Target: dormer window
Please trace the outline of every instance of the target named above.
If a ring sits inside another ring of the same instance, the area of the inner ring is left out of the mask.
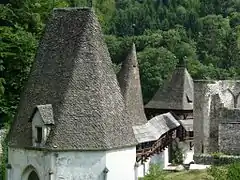
[[[42,127],[36,127],[37,136],[36,139],[36,143],[41,143],[42,141]]]
[[[42,147],[44,146],[46,142],[52,127],[54,124],[53,113],[52,106],[51,104],[47,104],[45,105],[37,105],[32,114],[30,121],[32,124],[32,145],[38,147]]]

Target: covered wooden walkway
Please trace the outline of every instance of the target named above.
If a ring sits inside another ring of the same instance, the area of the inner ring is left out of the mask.
[[[140,126],[135,126],[133,127],[136,139],[137,139],[139,143],[137,147],[137,150],[136,161],[144,163],[146,161],[152,156],[156,154],[158,154],[164,151],[166,147],[167,147],[172,143],[175,138],[179,136],[177,133],[180,126],[180,124],[171,113],[166,113],[154,117],[145,124]]]

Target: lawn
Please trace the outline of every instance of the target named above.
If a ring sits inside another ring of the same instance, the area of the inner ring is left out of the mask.
[[[213,178],[211,176],[207,175],[207,171],[205,170],[188,170],[190,171],[174,172],[166,172],[166,173],[164,180],[213,180]]]
[[[149,173],[143,178],[139,178],[139,180],[215,180],[231,180],[240,180],[240,164],[233,164],[230,166],[212,166],[211,168],[203,170],[186,170],[177,172],[169,171],[162,171],[159,166],[155,165],[152,165],[149,170]]]

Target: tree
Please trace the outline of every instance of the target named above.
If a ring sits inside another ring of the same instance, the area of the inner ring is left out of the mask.
[[[163,81],[167,79],[169,75],[173,70],[178,62],[178,61],[175,55],[164,47],[159,47],[161,48],[147,48],[143,50],[144,51],[138,53],[138,57],[140,69],[141,79],[142,88],[143,92],[144,102],[148,102],[157,90],[157,89],[163,85]]]
[[[226,54],[227,47],[226,46],[226,41],[229,33],[231,29],[229,22],[229,19],[225,18],[224,18],[220,15],[209,15],[205,17],[204,17],[199,20],[200,22],[200,31],[197,38],[197,51],[199,55],[200,61],[204,63],[205,64],[209,64],[211,63],[216,67],[224,68],[224,64],[222,63],[224,59]]]
[[[5,91],[4,96],[1,97],[0,102],[0,113],[6,114],[9,116],[13,116],[17,106],[19,98],[20,93],[26,80],[28,76],[33,59],[35,55],[36,45],[37,42],[35,38],[32,34],[25,31],[21,28],[16,26],[15,28],[4,27],[0,27],[0,35],[2,39],[0,42],[0,58],[2,66],[0,70],[3,78],[6,82],[4,86]]]

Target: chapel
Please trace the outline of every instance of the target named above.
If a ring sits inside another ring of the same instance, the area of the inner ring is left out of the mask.
[[[70,179],[83,180],[131,180],[135,179],[135,174],[136,148],[137,142],[132,127],[132,122],[138,122],[126,112],[125,103],[112,64],[108,50],[103,37],[99,23],[92,8],[65,8],[63,9],[54,9],[51,18],[46,26],[44,34],[37,51],[36,58],[24,90],[21,96],[17,113],[9,133],[8,170],[8,180],[50,180]]]

